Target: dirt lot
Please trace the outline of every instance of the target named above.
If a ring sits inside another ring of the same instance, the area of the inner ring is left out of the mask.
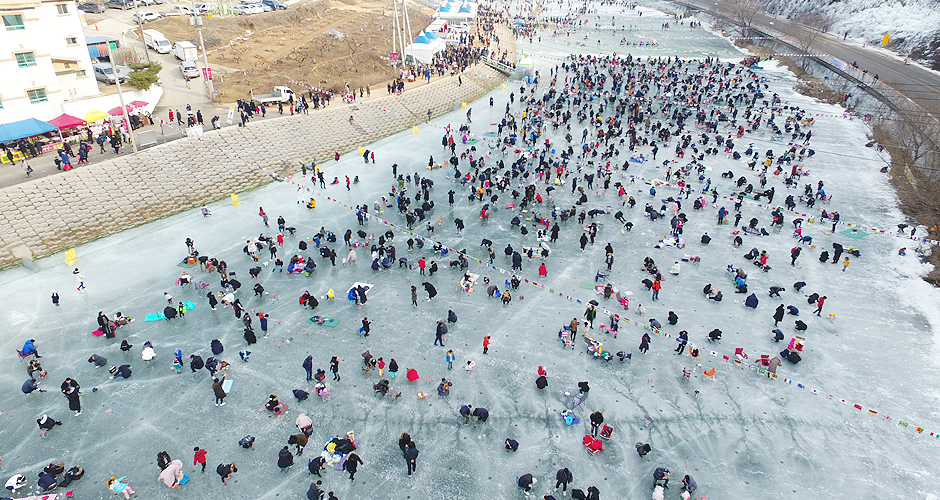
[[[348,83],[352,87],[371,85],[373,90],[384,91],[385,83],[398,74],[388,64],[388,56],[392,48],[391,2],[347,0],[343,1],[310,0],[293,5],[286,10],[247,16],[204,18],[203,33],[220,96],[224,101],[247,97],[251,88],[257,93],[271,93],[273,85],[286,85],[294,81],[339,91]],[[185,16],[158,20],[148,24],[148,28],[160,30],[172,41],[189,40],[198,45],[198,35]],[[409,15],[413,38],[430,23],[431,9],[409,5]],[[326,30],[335,30],[343,34],[342,39],[326,34]]]

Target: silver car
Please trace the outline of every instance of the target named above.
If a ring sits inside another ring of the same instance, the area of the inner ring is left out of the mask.
[[[130,68],[125,66],[116,66],[113,68],[117,70],[116,75],[110,64],[103,63],[92,64],[96,80],[100,81],[109,85],[117,83],[119,77],[121,83],[124,83],[130,72]]]

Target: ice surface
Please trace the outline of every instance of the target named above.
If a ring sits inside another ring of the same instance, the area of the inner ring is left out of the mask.
[[[674,341],[655,335],[648,355],[636,351],[643,330],[622,321],[619,338],[594,332],[608,350],[633,352],[633,361],[604,363],[588,357],[579,338],[576,350],[563,349],[556,335],[561,326],[583,315],[585,306],[524,284],[507,308],[486,297],[484,285],[469,294],[455,289],[460,274],[426,250],[408,252],[401,232],[395,231],[399,257],[436,259],[442,270],[431,278],[397,267],[375,273],[363,248],[356,264],[332,266],[310,249],[319,266],[311,277],[273,273],[265,266],[259,279],[276,298],[251,296],[250,261],[241,251],[246,238],[277,231],[263,226],[257,208],[298,228],[298,238],[287,238],[281,258],[295,254],[299,237],[309,238],[322,226],[338,233],[337,256],[344,257],[343,232],[358,229],[354,212],[328,200],[370,205],[391,189],[391,163],[435,180],[433,218],[445,218],[432,237],[483,260],[482,238],[494,240],[498,267],[511,267],[501,248],[535,244],[534,231],[524,238],[508,224],[515,212],[498,206],[486,224],[477,219],[480,203],[471,203],[444,170],[427,171],[428,155],[443,162],[442,126],[463,122],[463,110],[371,145],[378,163],[366,166],[355,154],[325,164],[327,178],[359,175],[361,184],[317,190],[315,211],[297,204],[297,188],[282,182],[240,196],[241,206],[213,203],[209,219],[195,210],[77,247],[87,289],[79,293],[62,256],[37,261],[38,273],[17,269],[0,273],[4,349],[10,357],[0,373],[3,388],[0,441],[4,477],[24,472],[34,485],[37,471],[52,460],[85,466],[87,476],[73,485],[79,498],[112,498],[102,484],[110,474],[127,475],[139,498],[302,498],[312,479],[303,466],[329,437],[355,430],[364,466],[354,484],[338,471],[326,471],[323,484],[340,498],[445,499],[522,498],[514,479],[529,471],[539,479],[538,496],[548,494],[556,468],[570,467],[577,487],[599,486],[602,498],[649,499],[653,468],[664,465],[674,472],[668,498],[677,498],[681,475],[691,474],[708,498],[925,498],[935,489],[937,413],[938,293],[917,277],[926,269],[913,253],[918,243],[881,234],[857,240],[825,234],[829,225],[803,223],[818,248],[805,248],[796,268],[788,265],[791,213],[783,231],[731,248],[730,226],[715,226],[715,209],[689,213],[685,250],[652,247],[668,230],[668,222],[644,220],[641,205],[675,193],[664,187],[652,201],[644,183],[630,186],[641,206],[625,214],[637,226],[624,236],[611,215],[605,215],[596,245],[579,252],[577,223],[567,221],[548,261],[546,287],[585,301],[598,297],[579,287],[604,267],[604,245],[610,241],[615,249],[614,284],[633,293],[628,318],[642,322],[675,311],[681,319],[665,333],[688,330],[693,344],[704,344],[708,330],[722,328],[725,338],[713,349],[727,355],[741,346],[752,358],[784,348],[770,342],[773,310],[779,302],[798,305],[809,327],[803,363],[782,366],[775,381],[706,354],[697,361],[673,354]],[[842,118],[840,109],[794,94],[788,73],[769,64],[761,73],[785,101],[818,113],[808,183],[823,179],[842,220],[890,230],[904,220],[875,151],[865,148],[865,124]],[[252,346],[250,362],[239,361],[243,328],[230,309],[208,310],[205,294],[173,285],[184,269],[217,291],[216,277],[179,266],[189,236],[202,254],[225,259],[244,286],[237,294],[250,311],[271,314],[269,337]],[[210,356],[210,340],[221,339],[234,388],[224,408],[215,407],[207,372],[177,374],[170,369],[174,349]],[[340,356],[342,381],[332,384],[332,400],[292,401],[291,389],[308,387],[300,364],[309,353],[326,370],[331,354]],[[729,284],[726,265],[746,265],[741,255],[753,246],[768,250],[773,270],[765,274],[748,265],[750,287],[762,300],[757,310],[746,309]],[[316,427],[306,452],[288,473],[278,471],[275,454],[295,431],[293,420],[301,410],[312,416]],[[30,337],[38,340],[49,392],[25,396],[18,390],[27,374],[12,352]],[[650,303],[639,268],[646,255],[665,267],[685,254],[702,256],[700,265],[684,264],[680,277],[666,276],[660,301]],[[402,367],[392,386],[401,399],[379,399],[370,388],[378,376],[361,374],[360,353],[367,350]],[[495,130],[511,91],[519,95],[518,83],[493,91],[494,108],[484,98],[472,104],[474,134]],[[589,456],[580,444],[593,410],[601,410],[616,432],[602,454]],[[174,491],[157,482],[156,453],[163,450],[183,462],[192,482]],[[305,322],[312,313],[296,304],[304,289],[322,297],[330,287],[338,294],[334,302],[322,301],[315,313],[340,319],[335,329]],[[574,427],[565,427],[559,414],[571,401],[562,394],[584,379],[593,387]],[[166,292],[199,305],[182,319],[144,323],[144,315],[162,310]],[[138,321],[117,331],[117,339],[91,336],[98,311],[125,313]],[[815,257],[834,240],[863,251],[846,272]],[[720,171],[753,174],[723,154],[705,159],[713,184],[724,195],[732,189]],[[132,379],[112,381],[85,361],[93,352],[134,368]],[[396,439],[403,430],[412,434],[421,452],[415,477],[407,477]],[[82,383],[84,413],[74,418],[56,385],[69,375]],[[836,314],[836,321],[813,317],[803,295],[790,289],[799,280],[809,283],[803,292],[828,295],[824,312]],[[489,408],[489,422],[463,427],[456,410],[464,403]],[[342,293],[356,281],[376,284],[365,307],[350,306]],[[432,346],[435,323],[450,309],[459,315],[442,348]],[[280,420],[260,411],[269,394],[278,394],[291,408]],[[237,462],[240,472],[224,487],[211,470],[221,462]],[[442,376],[454,382],[450,397],[418,400],[417,391],[433,392]],[[208,449],[209,472],[203,475],[189,464],[194,445]],[[34,420],[45,412],[65,423],[39,438]],[[653,163],[631,165],[629,174],[650,178],[663,177]],[[700,291],[707,282],[725,290],[724,302],[705,301]],[[738,144],[782,150],[766,136],[748,136]],[[470,270],[499,283],[508,276],[473,262]],[[440,295],[429,304],[419,288],[422,281],[435,283]],[[769,221],[769,211],[748,202],[743,215]],[[149,364],[139,358],[146,340],[154,342],[158,358]],[[588,209],[618,205],[614,193],[589,201]],[[523,262],[523,276],[540,283],[537,260]],[[540,364],[548,371],[549,387],[540,393],[534,383]],[[633,448],[638,440],[652,444],[652,455],[640,461]],[[541,56],[564,57],[568,48],[532,47]],[[571,207],[570,188],[553,192],[558,206]],[[248,434],[258,437],[254,451],[239,449],[238,440]],[[787,288],[780,301],[767,298],[767,288],[775,283]],[[365,315],[373,321],[370,338],[355,333]],[[502,450],[507,436],[522,443],[516,454]],[[364,229],[377,236],[388,227],[372,219]],[[422,378],[414,385],[403,379],[408,368],[416,368]],[[378,216],[396,225],[403,221],[392,208]],[[446,371],[445,350],[456,352],[455,370]],[[770,178],[780,203],[786,194],[780,179]],[[418,308],[411,306],[409,285],[419,285]],[[54,287],[63,296],[57,309],[48,297]],[[459,191],[454,208],[447,207],[447,190]],[[458,235],[451,221],[459,216],[468,226]],[[705,230],[715,239],[706,247],[696,242]],[[493,336],[488,356],[482,354],[483,335]],[[700,370],[715,366],[716,377],[704,381]],[[117,348],[125,337],[135,347],[126,354]],[[471,374],[460,368],[467,358],[477,363]],[[642,319],[633,314],[639,302],[649,311]],[[683,366],[694,370],[692,380],[681,380]],[[788,337],[793,334],[791,317],[782,326]],[[543,75],[554,64],[538,59]],[[602,16],[621,14],[602,6]],[[673,157],[664,146],[658,158]],[[565,140],[549,130],[553,142]]]

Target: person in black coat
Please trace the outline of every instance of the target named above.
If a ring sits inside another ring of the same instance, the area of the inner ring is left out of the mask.
[[[596,437],[601,425],[604,421],[603,413],[599,411],[595,411],[590,415],[590,419],[592,436]]]
[[[679,347],[676,347],[676,354],[682,354],[683,351],[685,351],[685,347],[689,342],[689,332],[682,330],[679,334]]]
[[[519,487],[523,489],[526,494],[537,484],[537,479],[533,477],[533,475],[529,473],[523,475],[519,478],[517,483]]]
[[[673,311],[669,311],[668,313],[668,317],[667,319],[670,325],[676,325],[678,321],[678,317]]]
[[[307,492],[307,496],[308,500],[321,500],[323,496],[323,491],[319,488],[322,484],[322,480],[317,480],[316,482],[312,483],[310,487]]]
[[[248,328],[247,327],[244,331],[244,337],[246,341],[249,345],[253,344],[257,342],[257,339],[255,334],[252,329]]]
[[[194,354],[190,356],[190,364],[191,372],[194,373],[198,370],[204,368],[205,365],[203,359],[198,355]]]
[[[436,288],[431,283],[427,282],[423,282],[422,285],[425,289],[428,295],[428,297],[427,301],[430,302],[437,294]]]
[[[571,471],[567,468],[561,468],[556,473],[556,482],[555,491],[560,487],[562,487],[563,492],[567,492],[567,485],[573,481],[573,477]]]
[[[210,291],[210,292],[207,293],[207,298],[209,302],[210,307],[212,310],[216,310],[216,306],[218,305],[218,301],[214,293]]]
[[[414,441],[408,443],[403,453],[403,455],[406,461],[408,470],[407,474],[410,475],[416,471],[416,460],[418,456],[419,452],[416,448]]]
[[[780,304],[776,309],[773,318],[775,322],[775,326],[777,326],[779,322],[783,320],[785,307],[784,308],[784,304]]]
[[[354,476],[358,469],[359,465],[363,464],[357,453],[353,451],[349,453],[345,462],[343,466],[344,470],[350,474],[350,480],[354,480]]]
[[[283,471],[288,471],[286,470],[294,464],[293,455],[290,450],[288,446],[284,446],[279,452],[277,462],[278,467]]]

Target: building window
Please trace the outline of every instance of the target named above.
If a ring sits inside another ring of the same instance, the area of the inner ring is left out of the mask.
[[[43,88],[38,89],[28,90],[27,93],[31,104],[46,102],[48,101],[45,89]]]
[[[68,8],[67,4],[57,4],[56,6],[59,15],[68,15]]]
[[[84,70],[79,70],[77,71],[76,72],[76,77],[85,77],[86,75],[86,71]]]
[[[3,15],[2,17],[7,31],[20,30],[26,29],[25,27],[22,15]]]
[[[35,66],[37,65],[34,53],[32,52],[27,52],[23,53],[19,53],[15,54],[16,59],[19,67],[24,68]]]
[[[67,45],[71,46],[77,44],[77,38],[75,37],[67,37],[66,39]]]

